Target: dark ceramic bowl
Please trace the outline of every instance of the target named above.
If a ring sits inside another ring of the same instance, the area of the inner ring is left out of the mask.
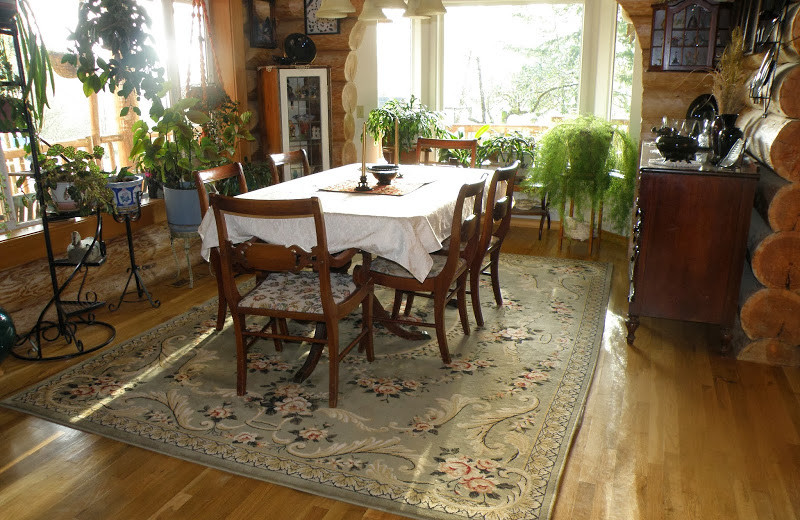
[[[664,158],[669,161],[685,161],[689,162],[695,158],[695,155],[698,150],[698,145],[696,140],[690,137],[677,135],[660,135],[655,140],[657,148]]]
[[[367,168],[377,180],[379,185],[390,185],[392,180],[397,176],[399,169],[397,165],[374,165],[374,166]]]

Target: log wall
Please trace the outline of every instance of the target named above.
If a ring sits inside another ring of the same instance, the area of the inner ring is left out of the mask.
[[[310,36],[317,50],[312,66],[328,66],[331,72],[331,167],[358,161],[354,143],[355,127],[353,114],[358,100],[358,93],[354,80],[358,67],[356,51],[362,43],[366,27],[364,23],[356,20],[357,16],[353,15],[340,20],[340,33],[331,35],[314,35]],[[256,69],[263,66],[275,65],[273,55],[283,56],[283,42],[288,35],[294,33],[305,34],[304,15],[304,4],[302,0],[292,0],[287,2],[281,1],[276,2],[276,37],[279,48],[273,49],[249,48],[249,37],[245,39],[245,47],[247,76],[248,101],[253,114],[258,114],[257,91],[258,87]],[[360,12],[364,0],[352,0],[352,4],[356,7],[356,13]],[[261,156],[265,153],[260,148],[255,152],[256,156]],[[249,19],[243,30],[249,35]],[[256,141],[261,142],[260,136],[256,136]],[[254,126],[258,128],[258,122],[254,120]]]
[[[753,106],[742,114],[738,122],[748,140],[748,152],[760,162],[761,177],[756,198],[748,252],[748,260],[743,278],[739,322],[737,356],[742,359],[779,364],[800,365],[800,2],[794,1],[789,8],[781,39],[786,42],[781,48],[768,111],[765,118],[763,106]],[[643,61],[643,97],[641,133],[643,139],[654,137],[651,128],[659,125],[663,116],[683,118],[692,100],[700,94],[711,92],[711,77],[705,72],[649,72],[652,16],[651,1],[618,0],[635,27]],[[764,59],[763,54],[750,56],[746,65],[754,72]]]
[[[800,51],[800,3],[796,2],[790,6],[783,32],[783,41],[768,108],[753,105],[741,114],[738,123],[748,141],[747,151],[760,162],[760,178],[755,201],[748,242],[748,261],[743,278],[740,306],[737,358],[783,365],[800,365]]]

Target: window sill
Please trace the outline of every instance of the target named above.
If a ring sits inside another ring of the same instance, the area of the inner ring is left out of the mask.
[[[0,235],[0,270],[8,269],[47,257],[42,224],[16,230],[4,235]],[[69,220],[49,223],[49,228],[52,246],[54,254],[58,255],[64,251],[71,240],[72,231],[77,230],[83,238],[93,235],[96,222],[93,217],[81,217]],[[163,199],[154,199],[143,204],[141,218],[136,222],[131,223],[132,231],[154,224],[166,222],[166,217]],[[109,215],[103,215],[103,239],[107,241],[126,234],[125,224],[116,222]]]

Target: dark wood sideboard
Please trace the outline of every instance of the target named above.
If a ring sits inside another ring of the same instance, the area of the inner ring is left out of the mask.
[[[720,324],[722,337],[721,350],[727,352],[731,339],[731,329],[735,321],[749,225],[758,175],[754,164],[746,162],[740,168],[720,169],[705,164],[664,162],[651,142],[643,144],[634,210],[634,224],[629,249],[631,261],[627,343],[632,345],[640,316]]]

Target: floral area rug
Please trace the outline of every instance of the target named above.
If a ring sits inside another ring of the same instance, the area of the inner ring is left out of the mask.
[[[481,283],[485,328],[473,328],[470,336],[463,336],[455,308],[447,311],[448,336],[453,362],[443,365],[435,340],[411,342],[376,328],[376,361],[369,363],[361,352],[351,351],[341,366],[339,408],[327,408],[327,358],[323,357],[313,375],[301,385],[292,382],[292,374],[301,364],[308,345],[286,344],[279,354],[271,342],[259,341],[249,353],[248,395],[239,398],[235,391],[235,347],[230,322],[221,333],[214,330],[216,304],[213,300],[3,401],[3,405],[67,425],[194,462],[372,508],[416,518],[548,519],[572,438],[578,426],[601,344],[611,277],[611,265],[573,260],[504,255],[500,263],[505,306],[495,307],[488,278]],[[416,298],[414,314],[427,318],[426,298]],[[343,335],[353,333],[359,326],[355,318],[343,324]],[[386,303],[390,294],[378,295]]]

